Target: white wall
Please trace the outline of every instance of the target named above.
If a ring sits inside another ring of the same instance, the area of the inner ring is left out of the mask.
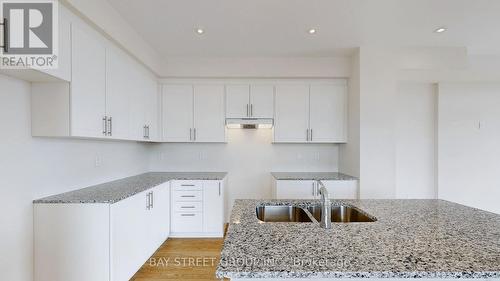
[[[436,132],[437,126],[437,115],[436,111],[437,97],[437,85],[428,83],[420,83],[402,82],[398,84],[397,100],[395,101],[396,110],[396,198],[429,199],[437,198],[437,187],[436,183],[437,175],[436,151],[437,136]]]
[[[395,198],[396,179],[395,160],[395,116],[396,108],[394,104],[396,100],[396,90],[397,86],[395,58],[393,50],[374,48],[360,48],[360,173],[360,199],[390,199]]]
[[[271,198],[271,171],[338,171],[338,147],[334,144],[272,144],[272,129],[247,130],[239,129],[229,129],[227,132],[228,144],[160,144],[154,145],[151,163],[151,170],[156,171],[228,171],[228,187],[226,194],[228,204],[227,215],[231,209],[231,204],[234,199],[248,199]]]
[[[351,70],[351,59],[348,57],[314,57],[298,58],[282,57],[276,58],[269,57],[265,58],[169,58],[166,63],[164,69],[159,75],[163,77],[221,77],[276,78],[302,78],[306,77],[321,78],[329,78],[333,77],[340,78],[349,77]]]
[[[359,51],[352,57],[352,65],[350,78],[348,84],[349,89],[348,96],[348,142],[340,145],[339,156],[339,171],[354,176],[359,177],[360,173],[360,79],[359,81],[360,70]]]
[[[33,237],[32,200],[38,198],[88,186],[144,172],[148,168],[147,145],[129,142],[109,142],[46,138],[32,138],[30,130],[30,84],[22,81],[0,75],[0,186],[0,197],[2,201],[0,205],[0,280],[25,281],[32,281],[32,241]],[[100,155],[101,163],[100,167],[95,167],[95,156]]]
[[[500,83],[439,83],[438,118],[438,181],[439,187],[438,194],[440,199],[444,199],[490,211],[500,213],[500,164]]]

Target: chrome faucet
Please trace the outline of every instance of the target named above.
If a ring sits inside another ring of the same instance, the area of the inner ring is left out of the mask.
[[[332,228],[331,227],[331,204],[328,191],[324,185],[321,181],[322,180],[318,180],[317,182],[320,187],[321,203],[321,216],[320,227],[328,229]]]

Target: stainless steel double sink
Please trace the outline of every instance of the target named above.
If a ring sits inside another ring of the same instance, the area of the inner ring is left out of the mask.
[[[308,214],[310,214],[316,221],[320,222],[322,210],[320,205],[313,205],[304,207],[283,205],[270,205],[266,206],[260,206],[256,207],[256,215],[259,220],[265,222],[313,222]],[[337,223],[369,222],[375,222],[376,218],[367,214],[353,206],[345,205],[331,205],[331,221]]]

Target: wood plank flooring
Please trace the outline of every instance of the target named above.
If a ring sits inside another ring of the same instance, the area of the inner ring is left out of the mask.
[[[218,280],[215,276],[215,271],[219,261],[221,249],[223,244],[223,239],[204,239],[198,238],[194,239],[182,238],[169,238],[143,266],[134,276],[130,281],[159,281],[164,280],[169,281],[178,280],[189,281]]]

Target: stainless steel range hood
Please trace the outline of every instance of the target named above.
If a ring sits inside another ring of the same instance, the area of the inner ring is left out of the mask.
[[[268,129],[272,128],[274,123],[272,118],[227,118],[226,121],[226,127],[231,129],[236,128],[247,129],[268,128]]]

